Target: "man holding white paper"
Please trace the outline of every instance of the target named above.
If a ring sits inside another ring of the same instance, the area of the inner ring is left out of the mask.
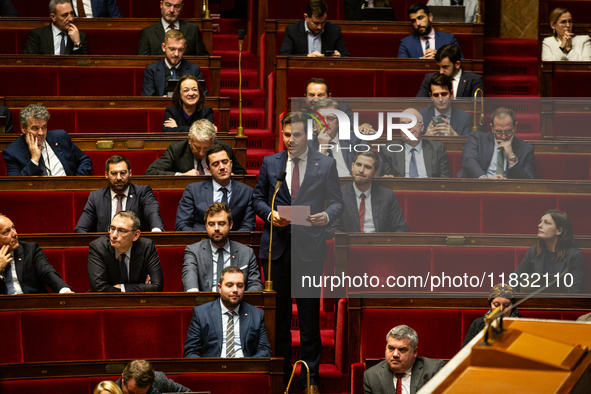
[[[297,301],[301,336],[301,357],[310,367],[310,386],[303,392],[313,392],[317,391],[320,354],[322,349],[319,329],[320,289],[302,288],[302,276],[319,276],[323,274],[324,261],[327,257],[325,239],[325,225],[339,217],[343,209],[341,192],[335,160],[308,148],[305,129],[307,117],[300,112],[290,112],[282,119],[283,139],[286,150],[264,158],[253,196],[253,202],[255,213],[265,221],[259,256],[263,261],[265,278],[270,279],[267,273],[270,236],[270,221],[273,220],[273,240],[271,252],[271,279],[277,292],[276,337],[276,357],[284,357],[284,379],[286,383],[291,373],[291,292],[293,287]],[[309,206],[310,214],[306,219],[310,227],[296,225],[280,215],[277,209],[281,206]],[[279,174],[286,171],[286,178],[277,193],[274,207],[271,211],[271,202]],[[301,387],[306,387],[306,374],[300,374]]]

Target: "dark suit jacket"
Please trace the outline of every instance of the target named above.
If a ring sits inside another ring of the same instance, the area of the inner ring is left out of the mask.
[[[175,106],[171,106],[166,108],[163,122],[171,118],[175,120],[177,124],[177,127],[171,128],[163,125],[162,132],[168,132],[187,133],[188,135],[191,125],[196,121],[202,119],[207,119],[213,124],[215,124],[212,107],[204,106],[199,110],[194,112],[188,120],[184,116],[183,110]]]
[[[308,148],[308,158],[304,178],[296,198],[293,202],[286,182],[283,183],[276,196],[274,210],[279,206],[302,205],[310,206],[310,215],[322,212],[326,212],[329,218],[329,222],[338,219],[343,210],[341,191],[335,160]],[[297,255],[300,260],[306,262],[313,262],[324,261],[327,256],[324,230],[324,226],[285,226],[280,228],[274,227],[273,233],[272,259],[279,258],[287,246],[290,236],[292,241],[292,255]],[[260,170],[253,196],[253,207],[257,215],[266,222],[262,235],[259,258],[268,259],[270,235],[270,224],[268,218],[271,211],[270,205],[279,173],[285,170],[289,152],[285,150],[276,154],[264,157]]]
[[[193,288],[197,288],[201,291],[211,291],[214,273],[213,268],[212,250],[210,239],[204,240],[185,247],[184,261],[182,269],[182,278],[185,291]],[[245,291],[262,291],[264,288],[261,281],[260,269],[257,262],[253,249],[249,247],[234,241],[229,240],[231,253],[230,265],[240,268],[244,274],[245,278]]]
[[[305,20],[303,19],[298,22],[290,25],[286,27],[284,37],[280,51],[280,56],[308,56],[308,45],[307,34],[305,30]],[[323,33],[321,33],[321,54],[328,50],[336,50],[340,53],[342,57],[349,57],[350,55],[345,45],[341,32],[340,26],[326,22]]]
[[[393,373],[389,368],[385,359],[381,362],[365,371],[364,376],[364,394],[389,394],[394,393]],[[417,357],[411,371],[411,376],[410,393],[414,394],[418,392],[439,370],[445,366],[445,362],[441,360],[431,359],[423,357]]]
[[[355,157],[357,153],[353,147],[359,145],[363,145],[367,146],[366,142],[358,138],[352,133],[351,135],[351,139],[347,140],[339,140],[339,144],[342,149],[341,152],[346,165],[349,170],[349,174],[351,174],[352,163],[354,162]],[[318,151],[319,147],[318,135],[316,133],[312,140],[307,141],[309,147],[313,150]],[[333,152],[337,149],[335,148]]]
[[[38,243],[19,241],[19,246],[13,253],[18,280],[22,289],[25,294],[43,293],[47,293],[46,285],[50,287],[55,293],[59,293],[62,288],[69,287],[48,261]],[[0,280],[0,294],[7,294],[6,284],[4,280]],[[6,269],[3,276],[6,277]]]
[[[347,20],[356,21],[362,21],[362,6],[368,2],[365,0],[343,0],[343,9]],[[393,21],[397,20],[394,17]]]
[[[460,135],[470,135],[472,126],[472,119],[471,115],[464,111],[456,108],[452,104],[451,113],[451,117],[450,124],[453,129]],[[433,105],[430,106],[419,110],[419,111],[423,117],[424,127],[422,134],[424,135],[426,132],[430,122],[435,115],[435,110]]]
[[[393,191],[377,184],[373,183],[371,189],[371,198],[372,218],[377,232],[409,232],[404,216]],[[329,225],[329,233],[340,232],[360,232],[359,214],[353,182],[350,182],[341,187],[343,200],[344,210],[341,216]]]
[[[160,19],[157,23],[141,30],[140,39],[137,50],[137,55],[145,55],[160,56],[163,54],[161,45],[164,41],[165,31]],[[179,30],[183,32],[186,38],[186,43],[187,47],[184,56],[210,56],[202,41],[201,33],[197,25],[185,21],[179,20]]]
[[[146,171],[145,175],[173,175],[177,172],[186,172],[194,168],[194,157],[189,147],[188,140],[184,140],[170,144],[163,156],[153,162]],[[248,174],[238,161],[230,145],[216,139],[214,143],[222,145],[228,154],[233,163],[232,173],[236,175],[244,175]]]
[[[125,292],[159,292],[163,290],[163,276],[159,258],[153,241],[147,238],[141,236],[133,243],[129,268],[129,283],[125,285]],[[113,286],[121,283],[119,263],[116,257],[115,249],[111,246],[109,234],[107,234],[91,242],[89,248],[88,272],[92,292],[121,292],[121,290]],[[145,280],[148,274],[151,278],[151,284],[145,284]]]
[[[480,89],[484,91],[484,85],[482,76],[469,72],[462,70],[460,81],[458,85],[458,91],[455,97],[466,97],[473,98],[476,90]],[[429,84],[433,76],[439,73],[430,73],[426,74],[419,91],[416,97],[430,97],[430,88]]]
[[[141,225],[140,230],[149,232],[154,228],[159,228],[164,231],[163,222],[160,213],[159,204],[154,195],[150,186],[146,185],[137,185],[130,183],[128,196],[124,210],[134,211],[140,220]],[[111,213],[112,203],[110,189],[111,188],[107,187],[99,190],[92,191],[89,196],[87,203],[74,231],[83,233],[88,232],[105,232],[111,222]]]
[[[402,39],[399,49],[398,58],[420,58],[425,55],[421,43],[421,37],[415,33]],[[439,50],[443,46],[449,44],[454,44],[460,47],[454,34],[442,32],[435,30],[435,38],[436,50]],[[463,53],[461,58],[464,58]]]
[[[5,133],[12,133],[13,131],[13,122],[11,112],[8,108],[4,106],[0,106],[0,116],[5,116],[6,120]]]
[[[142,88],[142,96],[156,96],[161,97],[166,94],[166,78],[168,73],[166,64],[164,59],[145,67],[144,80]],[[192,75],[201,81],[203,77],[199,66],[182,59],[179,70],[177,65],[177,77],[179,78],[184,75]],[[209,96],[208,88],[205,88],[205,95]]]
[[[175,231],[206,231],[204,219],[205,212],[213,203],[213,184],[211,180],[193,183],[187,185],[178,206],[176,218]],[[233,223],[232,231],[254,231],[256,222],[255,214],[252,208],[252,199],[253,189],[249,186],[237,181],[232,181],[232,194],[229,203],[229,207],[232,213]]]
[[[91,6],[94,19],[95,18],[109,17],[114,18],[122,18],[122,15],[117,5],[116,0],[91,0]],[[70,0],[73,10],[74,8],[74,0]],[[75,16],[78,17],[78,15]]]
[[[222,353],[223,339],[222,317],[220,299],[193,308],[193,316],[188,331],[184,348],[184,357],[188,358],[203,357],[220,357]],[[272,357],[272,351],[267,336],[263,311],[242,301],[240,308],[239,316],[240,328],[240,340],[244,357]]]
[[[15,8],[12,4],[10,0],[0,0],[0,17],[19,17],[19,15],[16,9]]]
[[[422,139],[423,156],[425,161],[425,166],[428,177],[451,177],[450,173],[447,156],[444,144],[438,141]],[[383,175],[391,175],[397,177],[405,177],[405,152],[391,152],[386,149],[381,152],[380,157],[383,161],[384,167]],[[392,143],[404,146],[404,141],[397,140]]]
[[[92,164],[91,159],[74,144],[68,134],[63,130],[49,130],[47,134],[46,140],[62,164],[66,173],[68,176],[85,175],[90,175]],[[23,134],[2,151],[6,166],[7,176],[40,176],[44,173],[41,166],[36,166],[31,160],[31,155]]]
[[[55,54],[52,29],[51,24],[39,28],[33,29],[29,31],[28,38],[23,51],[24,54],[49,55],[53,55]],[[88,54],[87,47],[86,34],[80,31],[81,46],[78,50],[74,51],[74,44],[71,39],[67,36],[65,52],[67,54],[84,55]]]
[[[494,133],[473,132],[468,138],[466,143],[462,151],[462,169],[457,175],[458,178],[479,178],[485,175],[488,168],[492,160],[495,141]],[[512,147],[514,153],[518,158],[518,162],[511,168],[507,168],[507,178],[514,179],[534,179],[535,174],[534,153],[533,147],[528,143],[515,136],[513,136]]]
[[[191,392],[193,391],[177,383],[170,379],[168,379],[164,373],[159,371],[155,371],[155,378],[153,383],[149,389],[146,394],[161,394],[166,393],[187,392]],[[116,383],[122,389],[122,378],[119,378]]]

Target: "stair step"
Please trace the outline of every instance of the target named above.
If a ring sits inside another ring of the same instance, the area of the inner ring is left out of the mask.
[[[246,30],[247,26],[246,20],[242,19],[234,19],[222,18],[213,21],[213,24],[217,24],[219,26],[216,34],[223,34],[221,35],[230,34],[237,38],[237,33],[240,28]]]
[[[236,50],[218,50],[215,43],[214,44],[215,49],[211,55],[217,56],[221,56],[221,66],[222,70],[235,69],[237,73],[238,63],[239,53],[236,47]],[[256,71],[258,67],[258,57],[255,55],[248,52],[242,52],[242,67],[243,71],[247,69]]]
[[[264,127],[264,120],[265,114],[263,108],[242,108],[242,124],[245,129],[260,129]],[[239,125],[239,108],[230,108],[230,129],[236,129]]]
[[[520,39],[498,38],[486,38],[484,44],[484,52],[485,56],[511,56],[518,53],[528,57],[537,57],[537,46],[538,44],[536,39]]]
[[[503,96],[507,95],[518,96],[531,96],[537,94],[537,76],[488,76],[484,78],[485,89],[487,96]]]
[[[320,393],[342,394],[350,392],[350,379],[348,375],[343,373],[334,365],[321,363],[319,367],[319,379],[318,383]],[[301,368],[301,364],[296,367],[296,371],[290,388],[290,393],[301,393],[303,388],[299,385],[299,377]]]
[[[237,69],[233,70],[224,70],[222,69],[220,73],[220,86],[222,89],[227,88],[234,89],[238,89],[239,81],[239,75]],[[242,75],[242,85],[241,83],[243,89],[257,89],[257,71],[243,70]]]
[[[275,153],[274,149],[247,149],[247,167],[250,169],[259,169],[262,163],[263,158],[266,156],[271,155]]]
[[[335,334],[334,330],[321,330],[321,335],[322,349],[320,362],[324,364],[335,364],[335,356],[334,352],[335,344]],[[291,359],[292,363],[300,359],[300,331],[296,330],[291,331],[292,336]]]
[[[242,89],[242,102],[243,108],[264,108],[265,96],[264,91],[255,89]],[[220,93],[222,97],[230,97],[231,101],[230,102],[230,107],[238,107],[239,103],[239,90],[237,89],[223,88]]]
[[[493,57],[484,57],[484,75],[488,76],[497,75],[529,75],[527,76],[537,75],[538,59],[534,57],[504,56],[497,56]]]
[[[248,138],[247,143],[247,149],[268,149],[273,150],[275,146],[275,134],[267,130],[263,129],[249,129],[244,131]]]

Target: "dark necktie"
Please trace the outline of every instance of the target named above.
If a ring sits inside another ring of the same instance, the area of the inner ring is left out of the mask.
[[[39,160],[39,166],[41,167],[43,176],[47,176],[50,174],[50,170],[47,167],[45,163],[45,161],[42,154]],[[42,151],[43,153],[43,150]]]
[[[396,373],[397,382],[396,385],[396,389],[395,394],[402,394],[402,378],[404,377],[405,373]]]
[[[120,264],[120,270],[121,284],[125,284],[129,283],[128,271],[127,270],[126,259],[127,255],[123,254],[121,255],[120,256],[120,261],[119,266]]]
[[[334,158],[334,153],[333,155],[332,149],[329,149],[327,152],[328,156],[332,158]]]
[[[453,0],[453,5],[458,6],[462,6],[463,4],[463,0]]]
[[[361,200],[359,208],[359,216],[360,232],[364,232],[365,209],[365,200],[366,196],[363,192],[360,197],[361,197]]]
[[[409,167],[409,177],[418,177],[418,170],[416,158],[415,153],[417,151],[416,148],[412,148],[411,151],[411,157]]]
[[[122,205],[122,199],[124,196],[124,194],[116,194],[117,201],[116,212],[117,213],[118,213],[123,210]]]
[[[292,200],[295,200],[299,191],[300,185],[300,176],[299,163],[301,159],[299,158],[293,158],[292,160],[292,164],[293,168],[292,169],[291,190],[291,194]]]
[[[227,206],[229,205],[228,198],[228,189],[225,187],[223,187],[220,189],[223,194],[221,202],[227,205]]]
[[[223,255],[224,249],[220,247],[217,251],[218,255],[217,268],[217,273],[216,280],[219,285],[220,283],[220,278],[222,269],[223,271],[224,265],[224,257]]]
[[[176,80],[177,78],[176,69],[177,68],[173,67],[169,70],[171,70],[171,79]]]
[[[228,317],[228,320],[226,332],[226,357],[231,358],[235,357],[234,338],[234,322],[233,317],[237,313],[233,311],[229,311],[225,313]]]
[[[205,173],[202,165],[201,160],[198,160],[197,168],[196,169],[199,175],[205,175]]]
[[[503,175],[504,177],[504,149],[502,148],[498,148],[497,163],[496,174],[499,175]]]
[[[430,49],[430,41],[429,37],[425,37],[425,40],[426,44],[425,49]]]
[[[14,281],[12,273],[12,267],[13,261],[6,266],[5,273],[5,281],[7,289],[7,294],[15,294]]]
[[[60,34],[61,35],[60,48],[59,53],[61,55],[65,55],[66,53],[66,35],[67,33],[62,31]]]
[[[83,4],[83,0],[77,0],[78,16],[79,17],[84,18],[87,16],[85,12]]]
[[[176,25],[175,24],[171,24],[168,26],[168,30],[167,31],[172,29],[176,29]]]

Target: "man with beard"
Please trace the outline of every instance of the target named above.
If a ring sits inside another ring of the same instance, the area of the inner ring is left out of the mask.
[[[222,270],[220,276],[222,282],[217,284],[220,294],[220,299],[195,307],[184,347],[184,357],[188,358],[205,357],[225,357],[229,358],[246,357],[272,357],[272,352],[266,333],[264,312],[258,308],[242,301],[244,294],[245,276],[239,268],[234,266],[228,266]]]
[[[398,58],[411,58],[434,59],[438,49],[444,45],[451,44],[459,45],[454,34],[434,31],[431,24],[433,16],[430,12],[429,7],[422,3],[416,3],[411,6],[408,11],[409,18],[415,31],[413,34],[402,39],[399,49]]]
[[[367,233],[380,232],[409,232],[404,216],[393,191],[377,184],[373,184],[372,180],[378,175],[380,161],[378,156],[373,150],[356,154],[352,167],[352,174],[355,180],[344,185],[341,188],[343,199],[344,211],[340,218],[336,219],[330,229],[330,233],[339,232],[363,232]]]
[[[109,182],[109,186],[90,193],[87,203],[74,231],[79,232],[106,232],[115,214],[123,210],[133,211],[138,217],[142,224],[141,231],[163,231],[164,227],[160,212],[159,205],[150,186],[146,185],[135,185],[130,182],[132,173],[128,159],[119,155],[114,155],[106,161],[105,177]]]

